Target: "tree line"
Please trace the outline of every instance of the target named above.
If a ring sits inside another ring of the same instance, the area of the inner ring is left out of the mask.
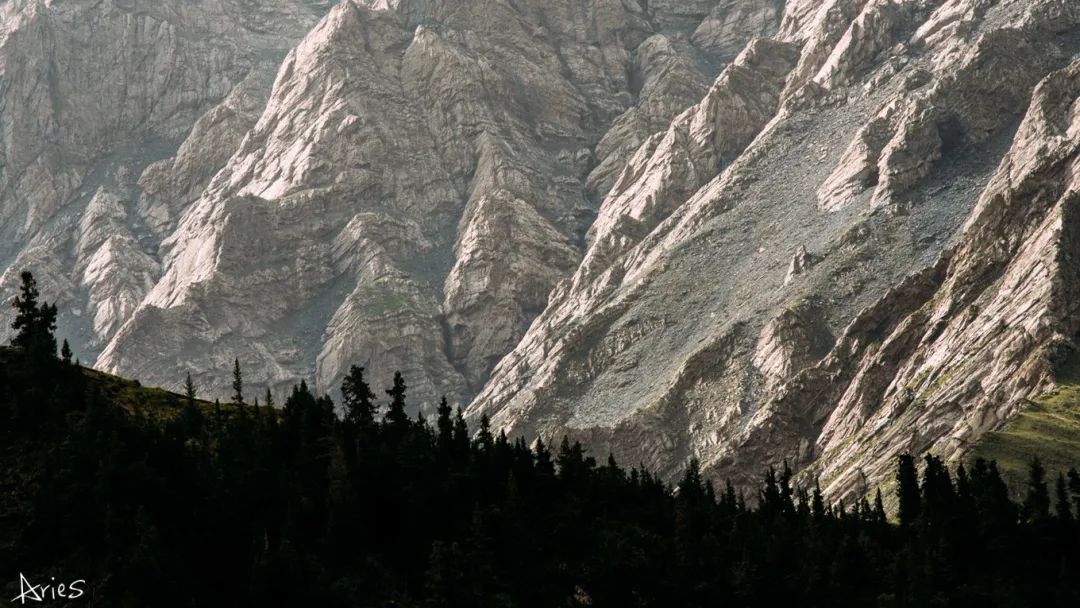
[[[799,485],[786,465],[765,472],[751,494],[708,480],[694,460],[674,485],[640,467],[623,467],[609,456],[601,462],[565,438],[555,446],[496,433],[485,417],[475,430],[443,399],[432,421],[406,415],[407,384],[399,373],[380,399],[356,366],[341,385],[342,407],[300,382],[279,407],[245,403],[240,365],[234,365],[234,399],[210,406],[197,400],[192,382],[169,414],[119,406],[68,357],[56,358],[55,307],[39,302],[30,277],[19,297],[14,346],[0,355],[0,417],[5,475],[21,477],[19,504],[0,496],[0,539],[11,550],[0,551],[0,585],[18,583],[18,575],[84,578],[87,597],[107,606],[269,606],[286,605],[443,607],[768,606],[793,603],[805,606],[1073,606],[1080,602],[1080,476],[1074,470],[1051,480],[1034,460],[1024,501],[1013,501],[994,463],[981,460],[951,470],[936,457],[899,456],[893,494],[897,515],[890,520],[881,491],[849,505],[828,503],[817,484]]]

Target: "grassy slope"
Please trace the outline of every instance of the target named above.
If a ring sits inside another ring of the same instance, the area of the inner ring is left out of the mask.
[[[96,370],[84,368],[84,373],[93,385],[97,386],[109,402],[115,404],[132,413],[137,412],[148,419],[166,422],[179,415],[187,397],[160,388],[144,387],[137,381],[127,379]],[[214,410],[213,401],[197,400],[196,403],[205,415],[211,415]],[[236,405],[222,401],[221,406],[223,414],[227,417],[234,415],[237,411]]]
[[[1038,456],[1043,462],[1047,470],[1053,474],[1080,465],[1080,382],[1071,379],[1061,383],[1054,389],[1029,402],[1019,413],[1000,430],[986,435],[976,444],[971,453],[971,458],[980,457],[997,460],[1000,468],[1009,481],[1022,483],[1026,478],[1027,467],[1033,456]]]
[[[0,552],[8,551],[15,538],[15,523],[27,520],[30,505],[52,446],[28,438],[0,446]],[[185,396],[158,388],[144,387],[138,382],[87,368],[82,368],[90,387],[96,388],[108,403],[118,406],[130,413],[136,413],[148,420],[165,423],[179,415],[186,400]],[[0,346],[0,366],[11,365],[15,352],[9,347]],[[197,404],[208,418],[214,414],[214,403],[198,399]],[[227,417],[235,415],[238,407],[228,403],[221,403],[221,411]]]

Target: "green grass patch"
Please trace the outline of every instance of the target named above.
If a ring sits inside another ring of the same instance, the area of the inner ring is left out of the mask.
[[[1023,484],[1027,477],[1027,468],[1033,457],[1038,456],[1052,476],[1073,466],[1080,466],[1080,383],[1068,383],[1060,385],[1029,402],[1001,430],[984,435],[970,453],[970,460],[980,457],[990,460],[996,460],[1003,475],[1013,488]]]
[[[389,313],[393,313],[411,308],[411,303],[409,299],[399,294],[393,293],[383,293],[373,297],[367,308],[373,316],[381,316]]]
[[[84,374],[99,388],[106,399],[130,413],[136,413],[148,420],[163,423],[170,421],[180,414],[187,398],[180,394],[154,387],[143,387],[139,382],[123,378],[92,369],[84,368]],[[195,403],[206,417],[214,414],[214,402],[199,399]],[[220,407],[224,415],[232,417],[239,410],[234,404],[222,402]]]

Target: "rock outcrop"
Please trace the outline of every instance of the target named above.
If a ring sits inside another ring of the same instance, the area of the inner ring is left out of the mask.
[[[244,118],[268,91],[268,82],[282,57],[329,8],[330,1],[291,0],[251,3],[240,0],[59,2],[48,0],[13,0],[0,5],[0,263],[5,271],[0,283],[6,301],[22,268],[33,268],[44,290],[62,305],[61,328],[85,363],[90,362],[132,313],[161,274],[158,246],[163,235],[217,168],[212,165],[237,146]],[[7,307],[0,309],[3,328],[11,322]],[[259,81],[268,81],[264,92],[257,90]]]
[[[513,434],[580,437],[593,450],[673,476],[695,456],[712,476],[744,483],[784,459],[836,497],[858,494],[884,479],[895,453],[929,449],[954,459],[1054,382],[1078,332],[1075,220],[1080,83],[1080,6],[1070,0],[420,0],[124,1],[9,0],[0,9],[0,286],[11,291],[18,270],[29,266],[66,312],[60,324],[85,362],[174,388],[189,371],[205,396],[225,395],[232,360],[239,357],[248,387],[280,391],[303,378],[331,392],[350,364],[366,364],[377,388],[400,369],[421,408],[444,395]]]
[[[581,267],[552,293],[551,302],[515,350],[505,357],[468,413],[487,413],[498,426],[526,435],[571,433],[603,451],[674,475],[690,456],[700,458],[712,475],[748,484],[766,466],[789,460],[807,476],[820,476],[831,496],[858,493],[885,479],[894,454],[931,448],[947,457],[961,457],[970,442],[999,425],[1029,397],[1054,383],[1054,365],[1075,334],[1075,311],[1048,294],[1076,288],[1059,259],[1070,192],[1068,127],[1073,100],[1065,68],[1080,49],[1077,9],[1065,2],[919,2],[837,1],[818,4],[789,2],[775,39],[755,42],[745,51],[792,48],[775,81],[761,75],[751,80],[774,93],[739,85],[737,93],[766,101],[767,116],[745,122],[753,132],[727,162],[700,162],[704,155],[667,153],[658,134],[639,149],[603,204]],[[1051,121],[1031,117],[1031,112],[1049,103],[1060,110]],[[667,138],[685,131],[682,116],[672,122]],[[738,111],[739,103],[716,104],[719,113]],[[675,162],[645,164],[658,156]],[[1025,182],[1018,165],[1033,171]]]
[[[545,307],[552,287],[576,268],[598,202],[639,144],[704,95],[713,79],[752,36],[778,30],[780,3],[594,1],[453,3],[433,0],[324,2],[284,0],[251,10],[229,0],[158,6],[114,2],[72,7],[42,0],[5,4],[5,48],[33,66],[64,65],[69,78],[94,82],[86,91],[55,90],[49,98],[24,97],[7,105],[3,124],[28,131],[10,141],[45,145],[54,139],[35,113],[73,103],[85,110],[55,129],[73,138],[50,152],[15,150],[20,157],[56,160],[46,169],[15,170],[34,190],[0,201],[0,212],[27,222],[5,221],[13,247],[4,258],[10,290],[17,268],[32,267],[71,313],[61,321],[84,361],[172,387],[189,371],[205,394],[224,393],[228,382],[220,370],[239,357],[252,390],[283,389],[302,378],[332,391],[350,364],[367,364],[377,385],[401,369],[425,404],[444,394],[461,404],[480,390],[495,365]],[[36,91],[31,71],[18,71],[13,57],[0,72],[4,91]],[[92,55],[132,54],[116,68],[93,63]],[[73,41],[92,37],[97,49],[76,61]],[[35,49],[26,40],[56,39],[52,47]],[[72,43],[52,37],[53,30],[71,34]]]

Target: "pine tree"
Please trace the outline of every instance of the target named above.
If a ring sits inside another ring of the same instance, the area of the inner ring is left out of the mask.
[[[366,426],[374,422],[376,407],[373,402],[375,397],[364,377],[365,368],[353,365],[344,379],[341,388],[346,421],[357,425]]]
[[[487,415],[483,414],[481,418],[480,429],[476,438],[475,445],[481,450],[485,452],[490,452],[494,443],[494,438],[490,429],[490,421]]]
[[[233,381],[232,386],[233,390],[232,403],[239,405],[244,403],[242,374],[238,358],[234,359]]]
[[[33,356],[56,357],[56,342],[54,334],[56,327],[57,307],[44,302],[38,305],[39,294],[36,281],[30,271],[23,271],[21,276],[20,294],[13,300],[12,305],[16,312],[11,328],[17,332],[11,341],[12,345],[23,349]]]
[[[451,418],[452,410],[447,401],[445,395],[441,399],[437,409],[436,432],[436,445],[437,449],[444,457],[451,452],[454,439],[454,423]]]
[[[899,504],[899,516],[901,525],[910,526],[917,520],[921,509],[921,496],[916,468],[912,456],[908,454],[898,456],[898,466],[896,478],[897,484],[897,496]]]
[[[1065,521],[1072,521],[1072,512],[1064,474],[1059,473],[1057,480],[1055,489],[1056,499],[1055,509],[1058,519]]]
[[[881,489],[878,488],[875,495],[874,506],[873,513],[874,511],[875,520],[881,523],[887,523],[887,516],[885,511]]]
[[[72,356],[73,354],[70,348],[68,341],[64,338],[63,343],[61,350],[61,359],[65,365],[70,365],[72,360]]]
[[[454,423],[453,434],[454,452],[460,457],[465,457],[468,455],[470,446],[470,438],[468,428],[463,416],[462,410],[459,406],[456,411],[456,415]]]
[[[186,375],[185,386],[185,396],[188,405],[194,407],[197,395],[196,394],[196,390],[190,372]]]
[[[386,423],[400,429],[408,425],[409,420],[405,410],[406,385],[400,372],[395,372],[393,380],[393,384],[392,388],[386,390],[386,394],[392,399],[385,417]]]
[[[268,409],[272,411],[274,409],[275,405],[274,399],[270,388],[268,386],[266,389],[264,401]]]
[[[825,518],[826,513],[826,509],[823,496],[819,483],[816,479],[811,500],[811,515],[815,521],[819,521]]]
[[[1045,478],[1045,471],[1038,457],[1034,457],[1029,466],[1029,473],[1027,494],[1023,504],[1025,518],[1029,521],[1041,521],[1049,517],[1050,498]]]

